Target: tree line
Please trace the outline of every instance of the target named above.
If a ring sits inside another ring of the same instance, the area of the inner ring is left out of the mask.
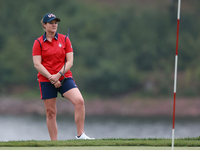
[[[114,7],[108,6],[100,6],[94,3],[89,4],[76,0],[59,0],[59,2],[52,0],[36,0],[32,1],[22,0],[15,1],[9,0],[2,0],[0,7],[0,28],[0,73],[1,77],[0,88],[1,93],[9,92],[14,87],[28,87],[34,89],[38,86],[37,79],[37,72],[33,66],[32,57],[32,46],[35,39],[44,33],[40,21],[45,14],[51,12],[61,19],[58,29],[58,33],[67,34],[68,28],[71,28],[70,38],[73,45],[74,53],[74,64],[71,70],[75,80],[80,89],[85,92],[91,94],[97,94],[103,96],[113,96],[131,92],[154,96],[159,95],[169,96],[173,91],[173,83],[174,63],[176,40],[176,29],[177,3],[173,2],[166,6],[161,10],[146,8],[142,11],[130,2],[123,5]],[[178,86],[179,94],[183,96],[195,96],[199,95],[200,81],[199,54],[200,40],[199,31],[200,21],[196,18],[199,14],[197,4],[192,7],[197,11],[182,11],[180,23],[179,48],[178,77]]]

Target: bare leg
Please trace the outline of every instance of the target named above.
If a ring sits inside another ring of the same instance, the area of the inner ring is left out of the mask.
[[[56,116],[57,112],[56,105],[56,98],[51,98],[53,99],[48,99],[44,100],[45,107],[46,111],[46,118],[47,126],[51,140],[57,140],[58,129],[57,127]]]
[[[75,112],[74,116],[77,129],[77,132],[79,136],[84,132],[84,128],[85,114],[85,109],[84,100],[78,88],[74,88],[64,93],[63,96],[71,101],[75,107]]]

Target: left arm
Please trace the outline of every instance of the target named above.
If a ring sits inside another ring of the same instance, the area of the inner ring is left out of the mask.
[[[64,69],[64,65],[60,71],[63,73],[63,69],[64,70],[64,74],[65,73],[70,70],[73,65],[73,61],[74,57],[73,52],[68,52],[70,53],[66,53],[66,60],[67,60],[65,64],[65,71]]]
[[[64,65],[60,71],[61,71],[63,75],[64,72],[64,74],[68,71],[70,70],[73,65],[73,58],[74,60],[73,52],[68,52],[70,53],[66,53],[66,60],[67,60],[65,64],[65,72],[64,69]],[[58,80],[59,82],[59,77],[60,79],[61,75],[58,71],[58,73],[50,76],[49,79],[49,80],[55,82],[56,84]]]

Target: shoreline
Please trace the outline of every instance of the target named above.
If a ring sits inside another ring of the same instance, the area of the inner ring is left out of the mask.
[[[89,101],[85,101],[86,111],[86,116],[110,116],[114,115],[125,116],[147,117],[156,116],[167,116],[171,117],[173,113],[173,99],[165,98],[167,99],[138,99],[140,98],[132,99],[121,98],[116,100],[112,99],[104,99],[106,100],[94,99]],[[28,114],[45,115],[45,109],[44,104],[41,99],[33,100],[22,100],[14,98],[4,98],[0,100],[0,115],[24,115]],[[196,117],[200,116],[200,98],[177,98],[176,103],[176,117]],[[74,108],[73,104],[69,101],[64,99],[57,99],[57,114],[60,115],[64,114],[73,115],[74,113]]]

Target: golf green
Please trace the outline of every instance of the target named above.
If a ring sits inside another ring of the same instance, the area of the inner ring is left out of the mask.
[[[169,147],[148,147],[140,146],[142,147],[130,146],[84,146],[82,147],[0,147],[0,150],[56,150],[54,149],[59,150],[170,150],[173,148]],[[174,150],[200,150],[200,147],[175,147]]]

